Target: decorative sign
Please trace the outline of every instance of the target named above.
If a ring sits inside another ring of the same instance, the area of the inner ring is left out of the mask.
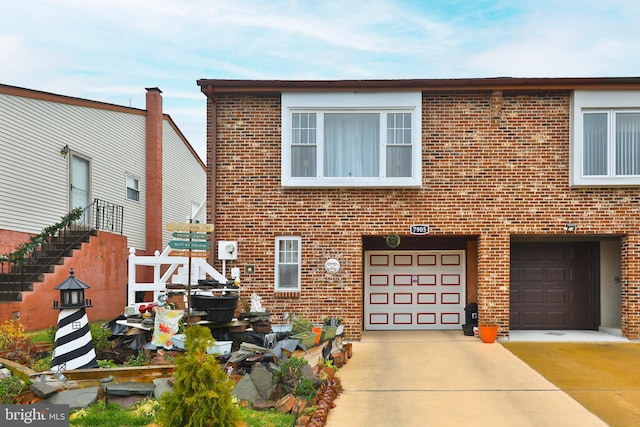
[[[396,233],[391,233],[386,236],[385,240],[388,247],[395,249],[395,248],[399,247],[401,239],[399,235]]]
[[[412,225],[410,228],[410,234],[415,235],[424,235],[429,234],[429,225]]]
[[[214,232],[214,224],[192,223],[166,223],[166,231],[191,232]]]
[[[177,240],[173,240],[169,242],[169,246],[173,249],[195,249],[210,250],[210,242],[206,241],[191,241]]]
[[[207,251],[197,251],[179,250],[175,250],[170,252],[169,256],[181,256],[199,258],[208,258],[211,252]]]
[[[172,235],[174,238],[189,239],[201,240],[205,240],[209,238],[209,234],[205,233],[199,233],[179,232],[173,232]]]

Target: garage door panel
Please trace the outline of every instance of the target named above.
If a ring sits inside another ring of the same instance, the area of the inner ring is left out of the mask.
[[[412,286],[412,275],[395,275],[394,274],[393,279],[394,286]]]
[[[525,311],[520,313],[522,320],[522,324],[527,325],[538,326],[542,326],[544,323],[544,316],[543,312],[539,311]]]
[[[397,313],[393,313],[393,324],[396,325],[402,325],[404,326],[413,324],[413,317],[412,313],[407,313],[395,312]]]
[[[540,303],[544,302],[544,291],[539,289],[525,289],[521,291],[522,297],[522,302],[530,304],[535,303]]]
[[[369,296],[369,303],[372,305],[384,305],[388,304],[389,300],[389,295],[386,293],[370,293]]]
[[[434,293],[418,293],[417,296],[418,297],[417,302],[419,304],[436,304],[437,300],[437,295]]]
[[[370,275],[369,277],[369,281],[368,281],[370,286],[388,286],[389,284],[389,276],[385,274],[378,274],[374,275]]]
[[[437,324],[436,320],[437,318],[436,313],[432,313],[422,312],[421,313],[417,313],[416,320],[419,325],[430,325],[432,326]]]
[[[442,293],[441,296],[441,304],[446,305],[450,304],[459,305],[461,302],[461,297],[460,293]]]
[[[511,245],[510,312],[510,325],[512,329],[593,329],[595,316],[594,297],[595,284],[590,265],[597,262],[597,244],[588,242],[516,242]]]
[[[413,261],[413,259],[412,255],[393,255],[394,266],[411,266]]]
[[[587,292],[583,289],[578,288],[576,289],[571,289],[569,294],[571,303],[580,304],[590,304],[592,301],[591,293]]]
[[[373,330],[398,329],[459,329],[464,319],[465,273],[464,250],[432,251],[434,250],[405,252],[371,251],[365,252],[365,328]]]
[[[566,311],[557,311],[549,310],[546,314],[547,318],[546,319],[546,323],[551,327],[555,327],[560,328],[567,324],[569,319]]]
[[[420,286],[436,286],[437,284],[437,276],[434,274],[418,274],[417,277],[417,285]]]
[[[541,281],[544,276],[544,270],[540,267],[530,267],[521,269],[521,281]]]
[[[558,281],[563,282],[568,280],[570,276],[566,268],[547,268],[545,271],[545,281]]]
[[[546,302],[549,304],[564,304],[568,302],[567,294],[567,290],[563,289],[550,289],[546,291]]]
[[[369,323],[373,325],[388,325],[388,321],[389,317],[388,313],[372,312],[373,313],[369,313]]]
[[[409,293],[394,293],[393,302],[395,304],[407,304],[411,305],[413,302],[413,294]]]
[[[459,274],[445,274],[441,275],[441,284],[444,286],[460,286],[461,280],[461,278]]]

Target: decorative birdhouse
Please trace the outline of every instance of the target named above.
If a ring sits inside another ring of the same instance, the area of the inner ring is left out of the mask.
[[[58,309],[81,308],[92,307],[91,299],[85,299],[84,290],[90,287],[75,277],[73,268],[70,268],[70,277],[53,289],[60,291],[60,302],[56,301],[53,302],[53,308]]]

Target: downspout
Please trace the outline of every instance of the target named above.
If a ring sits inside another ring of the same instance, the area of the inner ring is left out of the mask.
[[[213,86],[208,86],[206,90],[207,100],[207,107],[209,111],[208,115],[210,119],[207,128],[207,194],[210,205],[210,209],[207,222],[214,225],[214,230],[211,234],[211,251],[209,257],[209,265],[215,265],[216,241],[216,202],[217,186],[216,182],[217,172],[217,103],[213,95]]]

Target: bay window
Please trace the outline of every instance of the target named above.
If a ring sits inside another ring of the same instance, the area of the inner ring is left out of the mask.
[[[346,187],[375,186],[420,187],[421,181],[421,93],[358,93],[282,94],[282,186],[307,187]]]

